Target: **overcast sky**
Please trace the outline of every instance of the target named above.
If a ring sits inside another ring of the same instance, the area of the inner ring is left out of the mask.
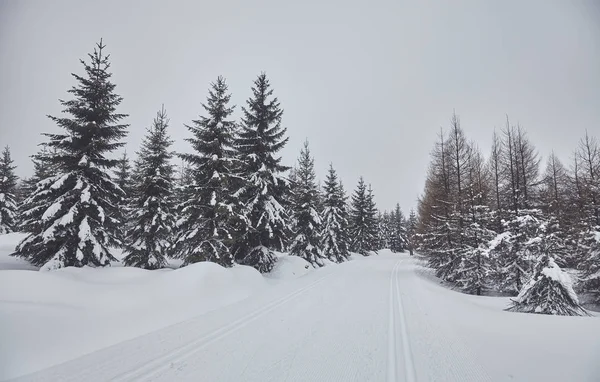
[[[39,133],[58,131],[46,114],[57,115],[61,109],[58,101],[75,82],[70,73],[82,73],[80,62],[102,36],[112,59],[112,70],[117,93],[125,98],[118,111],[131,115],[127,151],[135,153],[158,108],[164,103],[170,118],[175,151],[188,151],[186,124],[199,115],[210,82],[220,75],[226,76],[235,105],[244,104],[256,75],[265,70],[284,109],[283,123],[291,139],[282,153],[286,164],[293,164],[306,137],[309,141],[320,179],[331,161],[350,191],[362,174],[374,188],[379,208],[390,209],[398,201],[406,212],[415,205],[423,186],[430,153],[440,127],[447,127],[454,108],[468,137],[487,152],[494,127],[502,127],[506,114],[524,126],[543,157],[553,150],[566,161],[586,130],[600,137],[600,2],[551,0],[529,1],[351,1],[347,0],[259,1],[32,1],[0,0],[0,145],[10,145],[21,177],[33,172],[29,157],[42,139]]]

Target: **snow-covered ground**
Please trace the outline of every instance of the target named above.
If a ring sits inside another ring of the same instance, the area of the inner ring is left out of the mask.
[[[27,265],[7,257],[10,237],[0,236],[0,264],[6,270],[0,270],[0,380],[14,378],[23,381],[387,381],[600,381],[600,317],[560,317],[504,312],[509,298],[469,296],[444,288],[411,257],[382,251],[380,255],[365,258],[354,256],[354,261],[313,270],[302,260],[281,255],[274,271],[266,277],[250,268],[238,266],[228,270],[207,262],[175,270],[146,271],[134,268],[66,269],[53,272],[33,272]]]

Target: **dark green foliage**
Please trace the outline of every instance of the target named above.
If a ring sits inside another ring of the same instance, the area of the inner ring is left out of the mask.
[[[362,176],[352,197],[350,213],[350,226],[351,250],[364,255],[368,255],[370,251],[375,250],[377,245],[377,210],[374,203],[372,190],[369,186],[368,192]]]
[[[14,162],[11,157],[9,146],[6,146],[3,151],[0,160],[0,234],[10,233],[15,231],[17,227],[17,202],[16,198],[18,177],[16,176],[14,171],[17,167],[13,165]]]
[[[15,255],[25,258],[44,269],[53,269],[70,266],[107,266],[114,258],[110,252],[110,247],[119,247],[121,243],[118,237],[119,223],[117,216],[123,193],[111,179],[110,170],[116,166],[118,161],[110,158],[109,154],[123,145],[120,140],[125,137],[127,125],[118,123],[127,115],[117,113],[116,109],[123,99],[114,92],[115,86],[110,80],[108,56],[103,54],[104,45],[100,41],[93,54],[89,54],[90,63],[82,61],[85,71],[85,76],[73,75],[78,84],[69,91],[73,99],[61,102],[68,117],[49,117],[66,131],[62,134],[46,134],[50,139],[47,145],[51,153],[46,159],[58,173],[38,183],[36,190],[24,203],[25,219],[40,218],[39,223],[23,225],[29,235],[17,248]]]
[[[255,81],[252,89],[253,95],[247,102],[247,107],[243,109],[242,124],[236,144],[242,163],[241,172],[246,182],[238,193],[245,218],[245,226],[234,246],[235,256],[240,263],[252,266],[262,272],[268,272],[274,267],[275,259],[274,250],[283,250],[286,246],[287,238],[286,234],[289,218],[285,206],[289,185],[283,174],[290,169],[281,164],[281,158],[275,155],[287,144],[286,129],[281,127],[282,110],[276,97],[272,97],[273,92],[264,72]]]
[[[582,308],[572,287],[570,277],[560,269],[560,268],[549,255],[543,254],[538,260],[534,268],[533,274],[529,281],[523,288],[517,297],[506,310],[517,312],[532,313],[554,315],[575,316],[588,315],[588,313]]]
[[[332,261],[339,263],[347,260],[349,255],[348,249],[349,245],[348,228],[348,218],[346,208],[346,196],[342,184],[338,181],[337,174],[331,164],[325,182],[323,200],[323,212],[321,242],[324,256]]]
[[[130,191],[129,213],[127,219],[130,223],[125,236],[125,257],[123,261],[125,265],[138,267],[146,269],[156,269],[164,267],[172,245],[172,237],[175,224],[173,196],[173,167],[170,163],[173,153],[168,150],[172,143],[167,133],[168,121],[164,107],[158,113],[142,144],[135,165],[135,177],[136,183],[131,186]],[[125,170],[124,162],[125,156],[121,160],[121,170]],[[130,187],[124,181],[123,186]]]
[[[236,126],[230,118],[234,108],[229,106],[230,96],[224,78],[218,77],[216,82],[212,84],[206,104],[202,105],[207,115],[193,121],[192,126],[187,126],[193,137],[187,140],[191,143],[194,150],[193,154],[182,154],[181,157],[190,165],[189,174],[183,173],[184,178],[189,175],[192,184],[183,189],[183,198],[179,207],[181,217],[178,224],[178,234],[175,245],[176,256],[184,260],[184,265],[201,261],[211,261],[227,267],[233,266],[233,256],[231,251],[234,237],[237,237],[236,224],[240,225],[242,221],[238,214],[240,207],[236,192],[240,179],[236,173],[239,167],[234,145]]]
[[[318,212],[319,196],[315,178],[314,161],[310,154],[307,140],[301,152],[296,173],[296,183],[293,210],[294,219],[295,223],[293,229],[294,238],[290,250],[290,254],[304,258],[306,260],[314,266],[323,266],[323,255],[321,247],[321,219]]]

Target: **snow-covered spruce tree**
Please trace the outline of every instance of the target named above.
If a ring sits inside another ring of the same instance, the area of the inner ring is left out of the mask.
[[[323,260],[324,256],[321,246],[321,218],[317,212],[318,206],[318,191],[315,178],[314,161],[310,154],[308,142],[306,140],[300,154],[296,175],[295,201],[292,212],[294,216],[293,239],[290,248],[290,254],[304,258],[315,267],[324,265]]]
[[[503,231],[493,239],[494,244],[490,251],[491,261],[493,262],[490,276],[495,288],[499,291],[515,295],[519,293],[524,283],[529,277],[533,262],[539,255],[539,236],[543,234],[543,229],[546,223],[541,211],[536,209],[521,209],[512,218],[503,221]]]
[[[124,144],[117,142],[126,135],[127,125],[118,123],[127,115],[115,113],[123,98],[114,93],[115,86],[110,80],[108,55],[104,54],[104,46],[101,40],[93,54],[89,54],[90,63],[82,61],[85,71],[85,76],[73,75],[79,84],[68,91],[75,97],[71,101],[60,101],[69,117],[49,117],[65,130],[65,134],[46,134],[50,139],[47,146],[57,151],[47,159],[55,166],[58,173],[40,183],[33,194],[25,202],[28,216],[41,216],[40,224],[24,225],[29,235],[18,245],[14,255],[24,258],[44,270],[55,269],[70,266],[107,266],[114,258],[110,252],[110,247],[121,246],[118,236],[119,223],[117,218],[119,205],[123,196],[121,191],[111,178],[110,171],[117,165],[117,161],[106,156]],[[52,203],[47,209],[45,203]]]
[[[163,106],[152,123],[152,127],[148,129],[135,162],[135,177],[136,183],[132,185],[127,219],[130,223],[125,236],[124,264],[147,269],[158,269],[164,267],[172,246],[172,238],[175,222],[173,196],[173,167],[170,162],[173,154],[169,149],[172,144],[167,132],[169,120]]]
[[[338,180],[336,172],[331,164],[324,184],[323,214],[323,223],[322,227],[321,244],[324,256],[334,262],[339,263],[346,261],[349,255],[348,248],[347,218],[345,210],[345,196]]]
[[[273,92],[265,74],[261,73],[255,81],[252,89],[253,95],[247,102],[247,108],[243,108],[242,126],[237,141],[237,146],[242,162],[242,174],[246,181],[245,185],[238,192],[247,224],[246,230],[235,242],[235,257],[240,263],[252,266],[262,272],[268,272],[273,268],[276,258],[273,250],[284,250],[287,241],[286,232],[288,221],[288,214],[284,207],[286,195],[289,191],[288,181],[281,175],[290,169],[281,164],[281,158],[275,155],[287,144],[288,138],[284,138],[287,129],[281,127],[282,110],[276,97],[272,97]]]
[[[7,145],[4,149],[0,158],[0,234],[5,234],[15,231],[17,227],[17,212],[16,191],[18,177],[14,173],[16,166],[13,165],[14,161],[12,160],[9,147]]]
[[[403,252],[406,250],[407,244],[405,223],[405,219],[399,204],[397,204],[391,216],[391,230],[391,244],[390,249],[394,252]]]
[[[20,231],[25,232],[39,232],[43,227],[42,218],[44,213],[53,203],[51,198],[52,194],[49,188],[52,184],[52,179],[57,172],[57,165],[50,160],[56,155],[56,149],[50,151],[46,146],[43,142],[41,150],[37,153],[31,156],[34,168],[34,174],[23,182],[23,192],[25,197],[18,207],[20,219],[19,226]]]
[[[580,245],[587,254],[582,260],[579,268],[582,270],[581,288],[585,293],[589,293],[592,297],[595,303],[600,304],[600,226],[597,226],[584,233]]]
[[[235,194],[237,161],[234,146],[235,122],[230,119],[234,109],[229,103],[231,96],[224,78],[219,76],[211,86],[206,104],[202,104],[206,114],[193,122],[188,128],[194,137],[187,139],[192,145],[194,153],[180,155],[190,165],[193,184],[187,191],[189,199],[183,201],[179,209],[181,215],[177,224],[178,234],[175,245],[176,257],[183,259],[185,264],[203,261],[210,261],[229,268],[235,262],[231,251],[234,237],[234,225],[238,209],[238,201]]]
[[[132,170],[129,158],[125,150],[119,160],[115,172],[115,181],[124,194],[119,209],[118,218],[122,225],[121,233],[124,235],[126,231],[130,229],[130,221],[128,221],[129,208],[132,204],[132,193],[133,187]],[[121,236],[122,241],[125,236]]]
[[[417,237],[418,219],[415,211],[411,209],[410,214],[409,212],[409,217],[406,221],[407,249],[412,257],[414,251],[417,246]]]
[[[587,313],[580,305],[576,294],[573,289],[571,280],[568,274],[562,271],[550,255],[542,254],[535,265],[533,275],[527,283],[522,289],[517,297],[506,310],[517,312],[532,313],[554,315],[576,316],[587,315]]]
[[[371,187],[368,192],[362,176],[352,197],[350,212],[350,229],[349,233],[351,238],[351,250],[364,255],[368,255],[370,251],[375,249],[377,238],[377,212],[374,208]]]
[[[31,195],[36,189],[39,182],[52,176],[55,175],[56,167],[51,162],[50,158],[54,156],[57,152],[50,152],[44,143],[42,142],[40,151],[34,155],[30,156],[32,160],[34,173],[31,177],[27,178],[23,181],[23,189],[22,191],[25,197],[23,201]]]
[[[131,176],[131,167],[129,158],[126,151],[124,151],[122,156],[119,158],[115,173],[115,180],[118,186],[128,195],[130,190],[133,186]]]
[[[183,207],[183,203],[191,199],[194,192],[193,181],[193,173],[191,165],[183,160],[176,174],[174,186],[174,196],[175,204],[177,207],[177,211],[179,211],[179,207]]]

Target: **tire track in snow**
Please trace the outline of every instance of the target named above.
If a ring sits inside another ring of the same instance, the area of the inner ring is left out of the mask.
[[[110,380],[122,382],[126,381],[139,380],[148,381],[161,372],[170,368],[176,363],[183,361],[212,343],[242,328],[252,322],[262,317],[271,311],[289,302],[316,287],[331,275],[327,275],[317,280],[310,284],[272,302],[218,329],[204,335],[185,345],[172,350],[138,367],[121,374]]]

